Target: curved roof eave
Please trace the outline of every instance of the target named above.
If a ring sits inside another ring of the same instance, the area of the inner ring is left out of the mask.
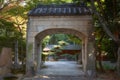
[[[31,10],[28,14],[28,16],[72,16],[87,15],[91,15],[92,12],[90,8],[84,5],[80,5],[70,4],[64,4],[60,5],[53,4],[49,5],[39,5],[35,8]]]

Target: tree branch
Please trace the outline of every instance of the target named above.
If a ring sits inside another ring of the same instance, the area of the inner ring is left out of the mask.
[[[112,33],[108,28],[108,24],[107,23],[100,15],[97,11],[95,5],[94,4],[94,0],[89,0],[91,1],[91,5],[93,12],[98,18],[98,19],[100,22],[102,26],[104,31],[106,32],[108,36],[114,40],[116,42],[118,42],[118,40]]]
[[[0,11],[1,11],[6,7],[8,6],[10,2],[8,1],[7,3],[3,3],[5,2],[1,3],[0,7]]]

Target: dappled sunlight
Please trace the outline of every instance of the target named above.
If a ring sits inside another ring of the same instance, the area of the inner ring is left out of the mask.
[[[50,77],[48,76],[42,75],[38,75],[33,78],[45,78],[50,79]]]
[[[50,78],[47,76],[42,76],[42,78]]]
[[[62,76],[60,75],[69,76],[79,76],[84,75],[84,72],[82,70],[82,65],[77,64],[77,62],[73,61],[53,61],[55,62],[46,61],[44,64],[44,66],[48,66],[45,68],[41,68],[38,72],[39,75],[53,75]]]

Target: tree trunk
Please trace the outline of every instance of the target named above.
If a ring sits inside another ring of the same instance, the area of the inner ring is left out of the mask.
[[[98,18],[98,19],[100,22],[104,31],[106,32],[108,36],[114,40],[116,43],[118,40],[112,33],[109,29],[108,26],[109,26],[106,20],[104,20],[104,19],[96,9],[95,5],[94,4],[95,1],[93,0],[89,0],[91,1],[91,5],[93,12]]]
[[[15,59],[14,64],[15,66],[13,67],[17,68],[19,63],[18,54],[18,41],[17,39],[15,46]]]
[[[100,69],[101,72],[105,72],[104,71],[102,64],[102,59],[101,54],[101,50],[99,50],[99,53],[98,58],[99,56],[98,62]]]
[[[117,68],[118,75],[120,76],[120,44],[119,46],[120,43],[119,38],[116,38],[109,29],[108,27],[109,27],[108,23],[107,22],[104,18],[105,17],[102,17],[98,11],[97,11],[95,6],[94,3],[95,1],[94,0],[90,0],[92,9],[94,14],[98,17],[98,19],[100,22],[104,31],[106,32],[108,36],[114,40],[116,43],[117,41],[118,46],[119,44],[118,51],[118,55]]]
[[[118,54],[117,67],[117,72],[120,77],[120,45],[119,45],[117,54]]]
[[[102,54],[101,50],[101,46],[100,46],[103,39],[105,35],[106,34],[102,33],[100,38],[99,43],[98,41],[99,46],[97,46],[97,50],[99,54],[98,53],[99,60],[98,58],[98,62],[100,69],[101,72],[105,72],[104,71],[102,64],[102,59],[101,54]]]

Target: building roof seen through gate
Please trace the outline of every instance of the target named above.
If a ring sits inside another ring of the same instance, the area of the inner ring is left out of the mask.
[[[78,15],[90,15],[91,13],[91,9],[89,8],[85,5],[80,5],[72,4],[68,3],[70,4],[63,4],[59,5],[55,4],[45,5],[40,4],[35,8],[31,10],[28,14],[30,16],[72,16],[75,15],[73,16]]]
[[[62,50],[81,50],[81,46],[77,44],[71,45],[73,44],[70,45],[62,46]],[[49,51],[57,47],[61,48],[60,47],[59,45],[48,45],[42,50],[45,51]]]

